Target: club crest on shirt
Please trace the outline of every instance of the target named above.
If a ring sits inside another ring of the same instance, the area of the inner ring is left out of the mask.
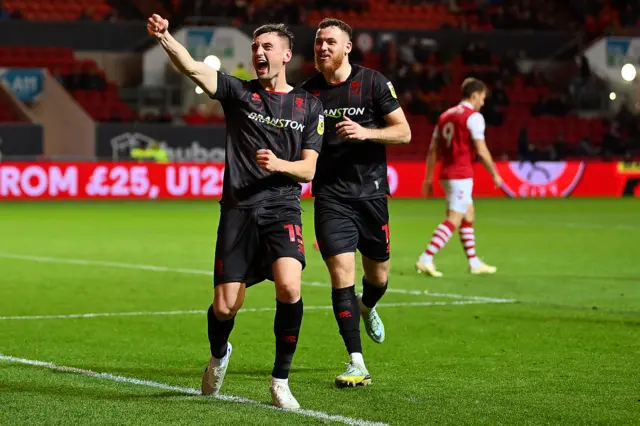
[[[396,99],[397,99],[397,95],[395,91],[394,87],[391,82],[388,82],[386,83],[389,88],[391,95]]]
[[[325,125],[324,121],[324,117],[323,115],[319,115],[319,117],[317,131],[319,135],[323,135],[324,133]]]
[[[351,89],[351,94],[354,95],[359,95],[360,93],[360,86],[358,81],[352,81],[350,85]]]

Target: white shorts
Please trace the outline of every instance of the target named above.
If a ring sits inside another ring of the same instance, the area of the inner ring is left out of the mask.
[[[473,188],[473,178],[466,178],[468,179],[450,180],[441,180],[441,184],[445,192],[447,201],[448,209],[454,211],[465,214],[467,212],[468,206],[473,204],[472,194]]]

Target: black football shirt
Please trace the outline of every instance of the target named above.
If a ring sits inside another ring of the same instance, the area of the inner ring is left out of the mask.
[[[284,174],[267,172],[259,167],[255,155],[259,149],[271,149],[278,158],[289,161],[300,161],[303,148],[321,152],[324,123],[321,101],[300,88],[294,88],[291,92],[285,93],[265,91],[257,79],[246,81],[218,72],[218,88],[213,98],[220,101],[225,113],[227,137],[223,191],[221,203],[225,206],[249,208],[261,204],[279,204],[293,202],[299,202],[301,189],[300,184]]]
[[[329,84],[320,72],[302,84],[302,88],[319,98],[324,108],[325,126],[322,151],[318,160],[315,177],[312,184],[313,195],[317,197],[333,197],[351,199],[372,199],[385,197],[388,193],[386,149],[384,144],[367,141],[347,141],[336,134],[336,124],[344,120],[344,115],[366,128],[381,128],[386,126],[384,116],[396,110],[400,105],[392,83],[380,73],[371,69],[352,64],[352,70],[348,80],[338,84]]]

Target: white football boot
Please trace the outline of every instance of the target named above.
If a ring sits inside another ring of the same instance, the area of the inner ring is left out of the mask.
[[[433,277],[438,278],[443,276],[443,274],[436,269],[435,264],[431,263],[427,264],[423,263],[419,260],[418,260],[415,265],[416,271],[420,274],[425,274],[425,275]]]
[[[377,343],[382,343],[385,339],[385,330],[384,325],[379,316],[377,312],[375,307],[371,309],[365,307],[362,303],[362,294],[357,294],[358,302],[359,300],[360,306],[361,316],[364,323],[366,332],[373,341]]]
[[[470,270],[470,273],[475,275],[486,274],[493,274],[497,272],[497,268],[494,266],[490,266],[484,263],[481,263],[481,264],[475,267],[470,267],[469,272]]]
[[[229,341],[227,344],[227,351],[225,355],[222,359],[211,358],[208,365],[203,374],[201,389],[203,395],[217,395],[219,392],[223,382],[229,362],[232,351],[232,346]]]
[[[292,394],[288,384],[288,381],[274,378],[272,376],[270,389],[272,398],[273,405],[279,408],[287,410],[296,410],[300,408],[300,406],[298,402]]]

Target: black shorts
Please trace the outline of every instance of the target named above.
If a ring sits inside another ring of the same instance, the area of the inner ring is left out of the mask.
[[[343,253],[359,251],[363,256],[382,263],[390,258],[389,218],[387,198],[382,198],[366,200],[353,200],[330,198],[315,198],[315,208],[314,217],[316,237],[323,259]]]
[[[265,280],[273,280],[272,265],[277,258],[290,257],[299,260],[304,270],[305,264],[304,245],[302,235],[301,210],[299,206],[264,206],[252,208],[222,208],[218,229],[215,253],[214,285],[231,282],[241,282],[246,283],[247,287]]]

